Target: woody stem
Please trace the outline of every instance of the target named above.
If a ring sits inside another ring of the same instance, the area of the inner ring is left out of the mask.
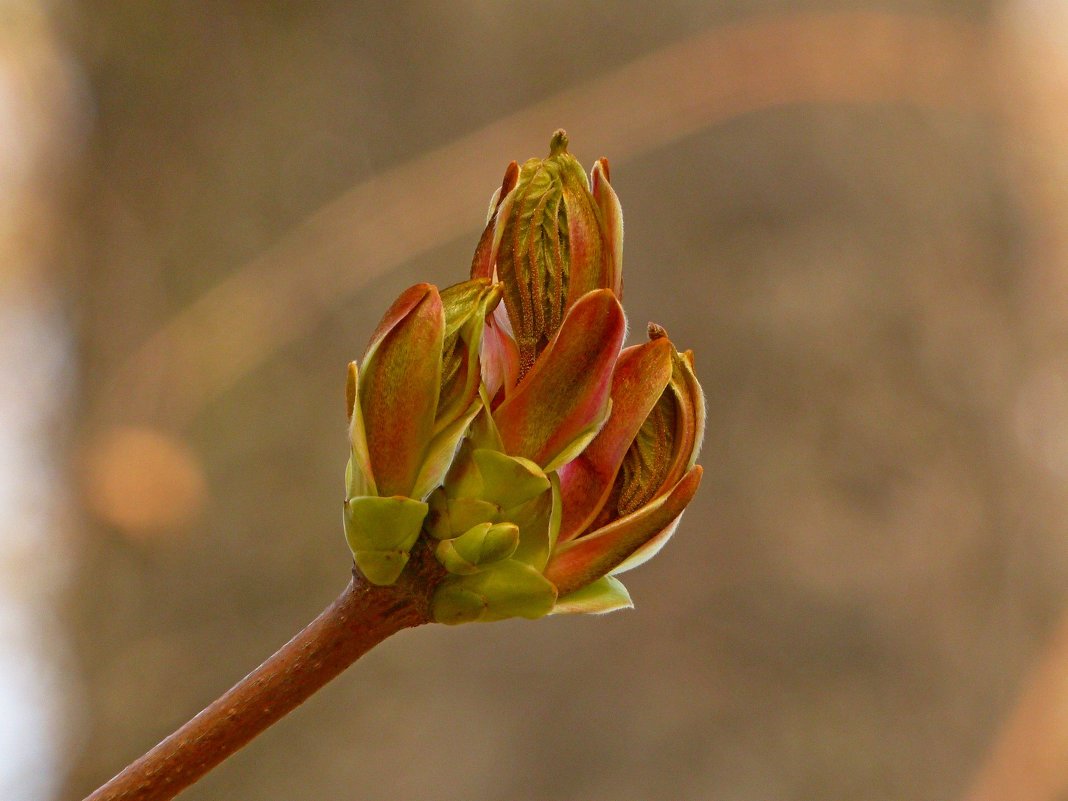
[[[434,585],[433,568],[421,553],[412,557],[429,570],[405,571],[416,578],[390,587],[372,586],[356,573],[343,592],[323,612],[273,655],[205,709],[86,798],[85,801],[163,801],[174,797],[316,692],[374,646],[399,631],[429,622],[428,600]]]

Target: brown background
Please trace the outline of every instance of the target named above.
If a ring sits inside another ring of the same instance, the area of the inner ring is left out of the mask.
[[[443,286],[464,278],[488,197],[508,160],[543,154],[552,129],[565,126],[583,163],[608,155],[626,219],[625,302],[635,340],[652,319],[694,351],[709,405],[705,484],[670,547],[628,581],[638,608],[607,617],[417,630],[397,636],[183,797],[194,799],[739,799],[978,799],[1000,769],[1022,788],[1046,768],[1012,761],[1012,707],[1032,679],[1066,605],[1068,436],[1065,138],[1068,17],[1055,2],[660,2],[650,4],[580,2],[256,3],[64,3],[51,8],[40,31],[66,64],[53,123],[70,132],[39,179],[53,242],[31,290],[63,310],[72,337],[71,396],[54,431],[72,512],[58,541],[70,564],[57,586],[69,685],[65,798],[79,798],[216,696],[306,622],[342,588],[350,566],[339,519],[344,458],[343,377],[385,307],[403,287],[424,279]],[[1041,718],[1052,697],[1019,724],[1036,752],[1058,755],[1065,733]],[[1065,778],[1055,769],[1034,796],[1055,801]]]

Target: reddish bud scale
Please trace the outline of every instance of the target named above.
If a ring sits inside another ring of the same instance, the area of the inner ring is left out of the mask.
[[[379,495],[410,495],[420,466],[424,448],[432,433],[441,383],[441,359],[444,325],[444,313],[439,293],[433,286],[422,284],[408,290],[398,299],[376,331],[363,368],[363,413],[369,454]]]
[[[667,541],[700,482],[701,468],[695,465],[704,430],[704,404],[690,352],[678,353],[662,327],[650,324],[648,342],[621,351],[627,323],[620,303],[623,223],[607,160],[599,159],[588,179],[567,149],[567,136],[560,130],[553,137],[548,158],[510,164],[491,201],[487,223],[471,261],[471,280],[440,292],[424,283],[404,292],[377,328],[359,372],[351,369],[348,395],[353,449],[346,514],[347,535],[358,564],[375,583],[391,583],[401,573],[417,536],[434,538],[434,552],[448,575],[435,594],[434,616],[444,623],[563,613],[611,611],[631,605],[626,588],[612,576],[649,559]]]

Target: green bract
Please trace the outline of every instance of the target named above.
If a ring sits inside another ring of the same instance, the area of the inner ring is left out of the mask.
[[[664,546],[701,480],[696,460],[704,430],[704,404],[690,352],[678,353],[661,327],[650,325],[648,342],[622,350],[626,324],[621,304],[622,217],[605,159],[598,161],[589,179],[568,151],[564,132],[554,134],[549,157],[510,165],[491,203],[488,222],[474,255],[470,280],[443,290],[422,283],[401,294],[376,329],[360,367],[350,365],[348,388],[351,456],[346,475],[345,530],[357,567],[372,584],[389,585],[400,577],[417,542],[424,537],[444,571],[431,599],[434,619],[450,624],[562,613],[606,612],[631,606],[630,595],[614,575],[643,562]]]

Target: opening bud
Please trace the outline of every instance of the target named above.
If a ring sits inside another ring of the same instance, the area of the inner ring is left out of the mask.
[[[567,152],[568,141],[565,131],[557,130],[551,139],[549,157],[530,159],[517,170],[510,166],[494,205],[492,217],[474,258],[472,276],[497,277],[502,283],[507,316],[507,326],[517,347],[520,379],[531,369],[537,356],[546,347],[561,324],[568,309],[586,292],[607,287],[619,296],[621,288],[622,219],[617,198],[609,185],[607,163],[603,160],[594,168],[594,189],[578,161]]]

